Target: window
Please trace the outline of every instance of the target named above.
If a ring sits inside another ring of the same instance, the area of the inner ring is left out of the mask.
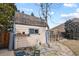
[[[29,29],[29,34],[38,34],[38,32],[39,34],[38,29]]]
[[[32,34],[34,34],[34,29],[29,29],[29,33]]]
[[[36,34],[38,34],[38,30],[36,28],[35,33]]]

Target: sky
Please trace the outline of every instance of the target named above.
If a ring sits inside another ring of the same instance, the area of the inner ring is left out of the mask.
[[[52,3],[51,10],[50,12],[51,18],[48,18],[48,24],[50,28],[53,28],[65,22],[70,18],[78,17],[79,19],[78,15],[79,17],[79,4],[77,3],[71,4],[73,3]],[[21,13],[23,10],[25,14],[29,14],[29,15],[33,12],[36,17],[39,17],[40,14],[38,13],[40,12],[39,5],[38,4],[30,3],[16,3],[16,6],[18,10],[20,10]]]

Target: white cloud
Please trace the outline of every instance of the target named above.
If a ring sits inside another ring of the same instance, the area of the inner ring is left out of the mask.
[[[61,17],[68,17],[73,15],[73,13],[68,13],[70,14],[61,14]]]
[[[20,8],[21,11],[33,12],[33,9],[27,8]]]
[[[52,15],[55,13],[53,11],[49,13]]]
[[[61,17],[75,17],[79,18],[79,13],[75,12],[75,13],[63,14],[61,14]]]
[[[64,16],[64,18],[68,18],[68,17],[72,18],[76,17],[79,18],[79,8],[78,8],[74,11],[76,12],[65,14],[61,14],[62,19]]]
[[[79,8],[78,9],[77,7],[76,12],[79,12]]]
[[[64,3],[63,5],[66,7],[77,7],[77,5],[72,3]]]
[[[61,14],[61,17],[67,17],[69,15],[67,14]]]

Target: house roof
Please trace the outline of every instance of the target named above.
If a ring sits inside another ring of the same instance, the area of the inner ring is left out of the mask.
[[[16,12],[15,15],[15,23],[18,24],[26,25],[37,26],[43,27],[47,27],[47,24],[44,20],[34,16],[29,15],[22,13]]]
[[[51,31],[55,31],[56,30],[60,32],[65,32],[64,26],[65,28],[64,24],[65,23],[61,24],[49,30]]]
[[[64,30],[65,26],[65,24],[63,24],[65,23],[61,24],[49,30],[52,31],[57,30],[61,32],[65,32],[65,28]],[[78,23],[79,22],[79,18],[74,18],[70,20],[72,20],[72,22]]]
[[[73,17],[72,22],[79,22],[79,18],[74,18]]]

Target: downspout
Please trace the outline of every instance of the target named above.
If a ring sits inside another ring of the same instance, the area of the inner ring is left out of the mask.
[[[13,49],[15,49],[15,45],[16,33],[15,23],[14,21],[14,25],[13,36]]]
[[[48,42],[48,33],[47,29],[45,34],[46,38],[46,45]]]
[[[10,36],[9,45],[9,50],[13,50],[13,32],[10,32]]]
[[[13,29],[10,33],[10,37],[9,44],[9,50],[13,50],[15,46],[15,21],[13,25]],[[14,22],[14,19],[13,20]]]

